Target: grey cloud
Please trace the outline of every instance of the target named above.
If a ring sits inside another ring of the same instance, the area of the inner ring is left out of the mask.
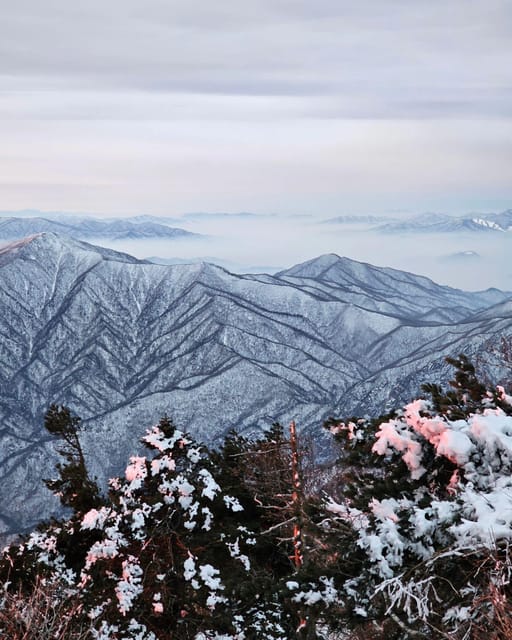
[[[203,2],[112,0],[107,4],[94,0],[87,3],[72,3],[61,0],[24,0],[10,6],[0,29],[0,73],[6,86],[12,78],[28,85],[36,75],[47,89],[132,90],[231,95],[329,96],[363,103],[363,111],[384,117],[395,109],[400,118],[405,104],[412,114],[432,111],[451,114],[457,104],[462,112],[501,113],[510,104],[500,87],[512,86],[511,43],[504,36],[512,18],[512,8],[506,0],[490,0],[482,2],[423,0],[417,2],[369,0],[354,2],[320,0],[316,2],[276,0]],[[430,95],[414,97],[428,86]],[[339,114],[352,117],[350,106]],[[449,101],[444,98],[445,90],[451,93]]]
[[[239,0],[74,0],[0,0],[3,7],[0,29],[0,197],[4,207],[32,207],[113,212],[208,210],[249,210],[338,215],[346,209],[377,213],[386,208],[435,206],[456,210],[463,203],[509,200],[512,151],[512,6],[508,0]]]

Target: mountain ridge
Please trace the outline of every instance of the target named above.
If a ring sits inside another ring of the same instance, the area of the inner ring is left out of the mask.
[[[51,402],[66,404],[83,419],[82,443],[93,473],[103,480],[120,470],[146,428],[167,413],[199,439],[214,442],[232,427],[251,434],[277,420],[284,422],[294,419],[321,442],[320,425],[332,413],[379,412],[395,400],[415,393],[423,381],[441,381],[450,375],[442,357],[466,351],[495,367],[502,338],[512,335],[512,316],[506,304],[512,294],[505,292],[466,292],[442,286],[420,276],[360,263],[331,254],[274,274],[236,274],[211,264],[161,266],[73,239],[45,233],[3,248],[0,254],[0,334],[0,357],[4,365],[0,371],[0,477],[4,483],[0,501],[0,531],[20,531],[57,508],[40,479],[51,476],[56,454],[41,426],[45,410]]]

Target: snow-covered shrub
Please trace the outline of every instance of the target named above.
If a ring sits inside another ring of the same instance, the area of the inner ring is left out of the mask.
[[[212,463],[207,451],[165,419],[144,435],[143,441],[150,451],[149,455],[131,457],[124,477],[111,480],[108,499],[84,513],[77,511],[69,519],[44,525],[21,544],[7,549],[0,564],[0,578],[7,589],[20,588],[30,595],[36,580],[43,578],[57,585],[68,602],[79,600],[81,607],[65,612],[78,624],[88,624],[92,629],[89,637],[98,640],[174,640],[205,637],[238,640],[248,637],[285,640],[288,616],[278,596],[272,594],[272,576],[264,567],[265,581],[260,580],[257,534],[250,528],[251,522],[238,498],[219,484],[220,472]]]
[[[487,389],[477,381],[470,363],[462,357],[453,362],[458,368],[452,391],[445,394],[437,387],[427,387],[433,398],[415,400],[396,413],[376,420],[329,421],[329,429],[344,446],[342,484],[339,495],[326,501],[326,528],[339,532],[349,544],[339,549],[337,561],[339,567],[346,561],[344,578],[338,575],[337,587],[353,620],[371,620],[383,625],[393,620],[406,639],[416,630],[431,637],[468,638],[492,625],[493,611],[491,594],[498,592],[511,606],[511,567],[508,546],[512,538],[512,398],[501,388]]]

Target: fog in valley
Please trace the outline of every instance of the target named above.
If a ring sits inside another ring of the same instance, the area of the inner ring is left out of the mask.
[[[376,265],[395,268],[426,276],[439,283],[468,290],[475,290],[495,287],[512,291],[512,263],[509,258],[512,241],[511,233],[484,232],[420,233],[383,233],[368,225],[326,223],[322,219],[311,216],[245,215],[212,215],[185,216],[172,224],[204,236],[198,238],[183,240],[135,240],[107,241],[100,239],[93,241],[98,244],[129,253],[139,258],[159,258],[178,261],[202,259],[217,263],[234,272],[255,271],[273,272],[327,253],[333,253]]]

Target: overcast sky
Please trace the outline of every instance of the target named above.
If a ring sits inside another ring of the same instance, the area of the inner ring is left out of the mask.
[[[0,0],[0,209],[32,208],[116,214],[141,213],[174,214],[186,211],[246,211],[329,215],[433,210],[457,213],[499,210],[512,207],[512,5],[510,0],[351,0],[107,0]]]

